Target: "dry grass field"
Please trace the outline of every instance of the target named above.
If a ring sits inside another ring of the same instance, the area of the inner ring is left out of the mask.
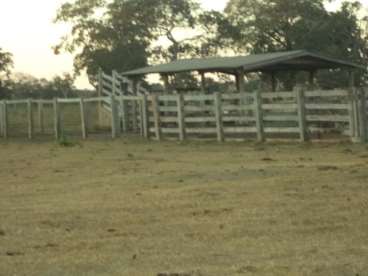
[[[18,141],[0,144],[0,276],[23,275],[31,276],[88,275],[196,276],[215,275],[347,275],[368,275],[368,150],[364,145],[334,144],[227,143],[223,144],[190,142],[186,143],[165,142],[159,143],[130,138],[115,141],[99,140],[83,142],[73,147],[64,147],[52,142],[30,142]]]

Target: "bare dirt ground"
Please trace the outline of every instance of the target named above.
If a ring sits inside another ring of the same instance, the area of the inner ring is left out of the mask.
[[[88,141],[74,147],[63,147],[51,142],[12,142],[0,144],[0,275],[54,276],[59,275],[177,275],[181,276],[220,275],[368,275],[368,149],[362,145],[340,144],[308,144],[202,143],[148,142],[135,139],[123,139],[118,141]]]

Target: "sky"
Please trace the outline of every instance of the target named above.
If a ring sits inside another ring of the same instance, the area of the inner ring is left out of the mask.
[[[0,47],[4,50],[12,53],[15,65],[14,71],[29,74],[39,78],[45,78],[49,79],[56,75],[60,75],[65,72],[73,72],[73,56],[69,54],[54,55],[51,47],[57,44],[62,36],[67,35],[70,29],[67,25],[53,23],[57,8],[66,0],[0,0]],[[222,10],[225,6],[228,0],[200,0],[204,9]],[[82,88],[90,88],[86,76],[81,76],[76,83],[77,87]],[[360,0],[364,5],[368,7],[368,0]],[[336,7],[338,3],[329,6],[332,9]]]

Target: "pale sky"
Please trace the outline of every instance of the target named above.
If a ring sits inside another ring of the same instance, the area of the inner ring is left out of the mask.
[[[14,71],[30,74],[37,77],[51,78],[55,75],[59,75],[65,72],[73,72],[73,58],[70,54],[54,55],[51,47],[59,42],[60,37],[68,33],[69,28],[65,25],[55,24],[52,22],[58,7],[67,0],[0,0],[0,24],[1,28],[0,37],[0,47],[7,51],[13,53],[15,66]],[[205,9],[223,10],[228,0],[201,0],[202,4]],[[89,87],[87,79],[83,76],[77,80],[77,87],[84,88]],[[364,5],[368,6],[368,0],[360,0]]]

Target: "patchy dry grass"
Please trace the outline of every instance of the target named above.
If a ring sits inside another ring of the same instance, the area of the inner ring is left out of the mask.
[[[0,275],[53,275],[194,275],[368,275],[368,151],[364,146],[344,144],[333,145],[329,144],[305,145],[231,143],[222,145],[214,143],[157,143],[129,139],[117,141],[91,141],[67,148],[51,143],[34,143],[14,142],[0,145]]]

